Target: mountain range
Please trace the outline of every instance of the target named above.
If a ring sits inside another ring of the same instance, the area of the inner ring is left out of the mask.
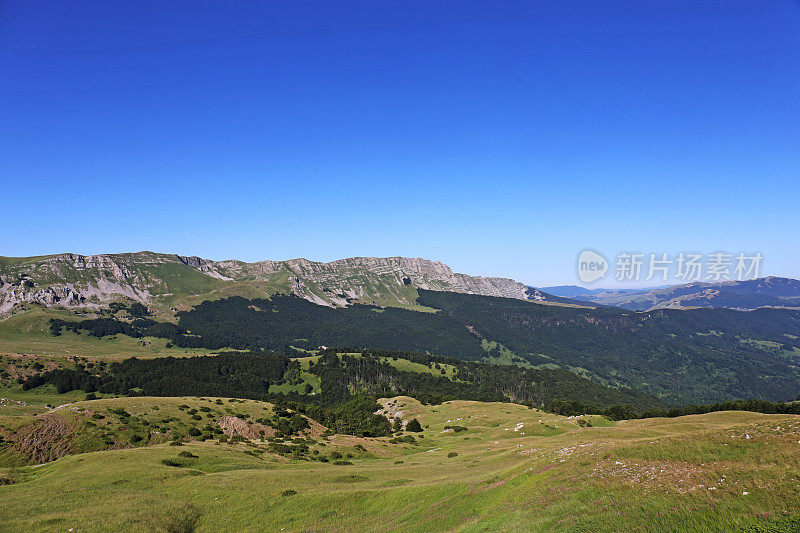
[[[47,307],[90,310],[101,308],[115,301],[135,301],[149,305],[154,312],[163,316],[189,309],[200,302],[229,296],[268,297],[274,294],[292,294],[316,304],[328,306],[345,306],[357,303],[418,309],[418,289],[502,297],[545,303],[584,306],[613,306],[636,311],[670,308],[714,307],[751,310],[761,307],[800,307],[800,280],[771,277],[750,280],[709,283],[701,282],[649,289],[588,289],[573,285],[535,288],[509,278],[473,276],[454,272],[447,264],[426,259],[399,257],[355,257],[324,263],[301,258],[283,261],[268,260],[250,263],[237,260],[214,261],[198,257],[146,252],[84,255],[70,253],[31,257],[0,257],[0,316],[7,315],[23,303],[37,303]]]
[[[723,401],[753,397],[777,401],[794,400],[800,392],[800,314],[796,279],[772,278],[714,284],[694,284],[641,291],[608,291],[581,293],[575,289],[551,288],[572,298],[552,294],[510,279],[459,274],[440,262],[411,258],[350,258],[322,264],[304,259],[259,262],[217,261],[176,255],[143,252],[86,256],[69,254],[22,258],[0,257],[0,353],[107,354],[119,357],[204,353],[228,349],[278,353],[292,358],[332,346],[364,350],[397,350],[448,357],[466,361],[568,371],[608,387],[634,389],[674,404]]]
[[[344,306],[357,303],[416,308],[417,289],[423,289],[505,297],[543,302],[570,302],[508,278],[473,276],[457,273],[441,262],[417,258],[393,257],[386,258],[356,257],[324,263],[300,259],[248,263],[236,260],[214,261],[202,258],[150,252],[86,255],[68,253],[45,256],[16,258],[0,257],[0,314],[9,312],[22,303],[37,303],[49,307],[96,309],[114,301],[129,300],[148,304],[157,312],[185,310],[202,301],[229,296],[267,297],[277,293],[292,294],[317,304],[329,306]]]
[[[670,308],[682,309],[704,307],[749,310],[765,307],[800,308],[800,281],[794,279],[770,276],[762,278],[737,281],[701,282],[647,289],[588,289],[575,285],[543,287],[542,291],[553,295],[565,297],[594,304],[613,306],[636,311]]]

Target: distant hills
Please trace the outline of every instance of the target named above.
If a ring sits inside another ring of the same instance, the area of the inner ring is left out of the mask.
[[[794,279],[777,277],[767,277],[749,280],[707,283],[701,282],[642,290],[630,289],[588,289],[577,286],[563,286],[543,287],[541,290],[547,293],[595,304],[614,306],[636,311],[642,311],[667,308],[696,308],[703,307],[748,310],[766,307],[800,308],[800,281]]]

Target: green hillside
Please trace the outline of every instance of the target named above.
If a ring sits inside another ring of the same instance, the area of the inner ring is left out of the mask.
[[[48,531],[189,531],[236,530],[485,531],[648,531],[699,530],[792,531],[800,521],[797,511],[800,426],[796,417],[733,412],[668,419],[647,419],[611,424],[597,417],[563,417],[508,403],[451,402],[427,407],[407,396],[382,399],[383,411],[422,422],[422,433],[406,433],[415,443],[390,442],[394,437],[368,438],[310,435],[308,458],[292,458],[275,452],[271,442],[254,439],[189,441],[177,447],[167,443],[69,455],[43,466],[0,469],[1,529]],[[191,409],[217,406],[216,399],[133,398],[78,403],[78,408],[105,413],[110,409],[123,410],[141,421],[167,414],[189,420],[179,402]],[[269,405],[220,401],[234,411],[271,412]]]

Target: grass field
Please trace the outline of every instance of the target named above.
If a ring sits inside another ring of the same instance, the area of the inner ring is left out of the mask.
[[[0,321],[0,355],[9,354],[22,354],[91,357],[97,357],[110,360],[119,360],[131,357],[185,356],[211,354],[213,350],[179,348],[175,347],[167,348],[168,340],[151,337],[138,339],[123,335],[109,336],[101,338],[90,336],[84,333],[79,335],[69,331],[65,331],[57,337],[50,334],[48,321],[52,318],[60,318],[73,321],[77,317],[72,313],[65,311],[57,311],[36,307],[30,310]]]
[[[0,486],[0,530],[75,531],[210,531],[222,529],[240,531],[458,530],[465,531],[674,531],[792,531],[800,524],[800,417],[733,412],[667,419],[650,419],[612,423],[598,417],[566,418],[511,404],[458,401],[427,407],[408,397],[382,400],[385,410],[406,420],[416,416],[425,428],[415,444],[390,444],[386,438],[372,439],[336,435],[317,439],[312,447],[323,452],[365,449],[343,465],[289,459],[269,453],[258,439],[230,445],[208,440],[174,448],[166,443],[66,456],[42,466],[3,469],[0,474],[12,484]],[[182,404],[257,413],[271,408],[254,401],[229,403],[187,398],[120,398],[78,403],[63,409],[87,408],[93,411],[122,407],[139,420],[173,415],[188,423]],[[187,451],[198,457],[177,460],[180,451]],[[457,432],[444,426],[468,428]]]

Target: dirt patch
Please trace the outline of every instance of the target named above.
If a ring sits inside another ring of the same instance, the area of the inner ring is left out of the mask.
[[[307,419],[310,427],[300,431],[299,434],[304,437],[310,437],[314,438],[319,437],[329,429],[324,426],[315,420],[308,418]]]
[[[275,430],[268,426],[256,422],[250,423],[237,417],[231,416],[224,416],[216,420],[222,432],[228,436],[233,436],[238,435],[248,439],[256,439],[262,436],[267,437],[275,437]]]
[[[33,424],[21,427],[7,439],[12,442],[15,449],[30,457],[31,462],[42,463],[49,462],[71,453],[71,440],[75,435],[76,431],[74,426],[62,418],[54,415],[44,415],[36,419]]]

